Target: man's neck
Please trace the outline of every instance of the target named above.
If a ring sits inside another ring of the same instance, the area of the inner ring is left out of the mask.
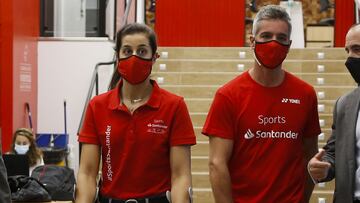
[[[285,75],[285,73],[283,69],[282,71],[281,65],[278,67],[274,69],[269,69],[265,67],[261,66],[255,62],[254,67],[249,70],[249,73],[252,79],[261,85],[267,87],[274,87],[278,86],[283,82]]]

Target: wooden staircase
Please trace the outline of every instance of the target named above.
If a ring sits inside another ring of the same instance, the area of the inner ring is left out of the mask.
[[[184,97],[188,107],[197,137],[197,144],[192,149],[192,173],[195,203],[214,203],[209,179],[208,164],[209,145],[208,147],[208,137],[201,135],[201,130],[213,99],[215,93],[218,88],[238,75],[252,67],[253,63],[252,51],[248,48],[210,48],[206,47],[196,48],[186,48],[162,47],[158,50],[161,56],[155,65],[152,73],[152,77],[157,80],[160,86],[174,93]],[[314,86],[318,96],[319,121],[323,132],[319,137],[319,146],[322,147],[330,136],[331,130],[333,105],[338,97],[354,89],[356,85],[347,70],[344,64],[347,56],[343,48],[312,49],[308,48],[306,49],[292,49],[284,63],[283,68]],[[332,198],[334,187],[334,181],[316,185],[311,199],[311,203],[325,203],[332,202]]]

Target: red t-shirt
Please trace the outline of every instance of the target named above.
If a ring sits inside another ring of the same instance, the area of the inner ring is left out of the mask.
[[[312,87],[286,71],[285,78],[281,85],[274,87],[263,87],[251,78],[248,72],[245,72],[219,89],[217,92],[203,128],[202,134],[234,140],[232,155],[228,163],[232,186],[232,194],[235,202],[257,203],[262,202],[297,203],[303,201],[305,181],[305,162],[303,148],[303,141],[304,137],[316,136],[321,132],[318,118],[316,93]]]
[[[153,85],[153,91],[149,100],[146,104],[140,107],[131,115],[125,105],[122,105],[119,96],[121,83],[114,89],[108,92],[93,98],[89,103],[81,132],[79,134],[79,142],[91,144],[100,145],[102,150],[102,170],[103,182],[101,190],[103,196],[118,199],[139,198],[157,195],[171,189],[170,147],[180,145],[192,145],[196,143],[196,140],[193,128],[187,108],[183,98],[179,97],[158,87],[155,81],[151,81]]]

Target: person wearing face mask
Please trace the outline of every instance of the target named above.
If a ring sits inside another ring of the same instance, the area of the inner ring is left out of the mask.
[[[335,178],[335,182],[334,203],[348,203],[352,202],[360,203],[360,119],[359,115],[360,89],[358,86],[356,89],[340,97],[336,103],[333,112],[333,118],[332,133],[327,143],[320,152],[315,155],[309,162],[308,166],[308,170],[315,182],[325,182],[330,181]],[[345,49],[348,55],[345,65],[356,83],[360,85],[360,25],[356,24],[350,28],[346,36]]]
[[[100,158],[102,162],[102,181],[100,189],[100,203],[120,203],[127,202],[168,203],[170,198],[172,203],[190,203],[189,189],[191,188],[190,155],[190,146],[196,143],[195,135],[188,111],[183,98],[173,94],[159,87],[156,81],[150,79],[151,70],[158,56],[155,32],[143,24],[134,23],[126,25],[117,32],[115,49],[117,56],[117,64],[110,85],[110,91],[93,98],[88,105],[83,125],[78,138],[82,145],[81,158],[77,181],[76,203],[86,203],[93,202],[96,195],[96,179],[99,169]]]
[[[317,136],[321,132],[318,118],[316,94],[313,87],[283,69],[282,64],[288,53],[291,43],[290,37],[291,31],[291,25],[290,18],[285,9],[274,5],[269,5],[261,8],[254,19],[252,35],[250,39],[252,49],[254,53],[254,66],[223,86],[217,91],[201,133],[209,137],[209,162],[210,180],[215,200],[218,203],[242,202],[251,203],[267,203],[282,202],[301,203],[309,201],[314,185],[306,170],[306,163],[317,151]]]
[[[26,154],[28,157],[30,167],[29,170],[30,174],[37,166],[44,165],[44,163],[41,150],[36,146],[36,144],[34,136],[32,132],[32,130],[25,128],[20,128],[15,131],[15,132],[13,136],[13,142],[12,142],[10,154],[22,154],[22,155]]]

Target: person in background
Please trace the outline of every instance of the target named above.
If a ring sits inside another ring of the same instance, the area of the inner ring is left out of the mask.
[[[5,165],[3,161],[1,149],[0,151],[0,202],[3,203],[10,203],[11,201],[11,194],[7,179],[7,173]],[[0,142],[0,149],[2,148]]]
[[[44,165],[43,157],[42,154],[41,150],[37,147],[34,136],[32,130],[31,130],[27,128],[18,128],[13,135],[13,139],[11,147],[10,154],[26,154],[28,157],[30,169],[29,167],[29,173],[31,174],[32,171],[38,166]]]
[[[335,178],[335,190],[333,199],[334,203],[349,203],[353,202],[360,203],[360,118],[359,114],[360,94],[360,87],[340,97],[336,103],[333,112],[333,117],[332,134],[323,149],[310,160],[308,166],[308,170],[315,182],[325,182],[330,181]],[[350,28],[346,36],[345,49],[348,55],[345,65],[356,83],[360,85],[360,24],[356,24]]]
[[[83,125],[78,139],[82,144],[81,158],[77,181],[76,203],[86,203],[93,202],[96,194],[96,180],[99,170],[100,157],[102,161],[102,182],[100,190],[102,203],[143,202],[152,203],[168,203],[169,197],[172,203],[190,203],[189,191],[191,187],[190,146],[195,144],[196,140],[193,128],[187,108],[183,98],[173,94],[159,87],[155,81],[150,79],[152,67],[158,57],[157,50],[156,36],[153,30],[143,24],[127,24],[117,32],[116,41],[116,47],[117,65],[110,85],[111,90],[92,99],[88,105]],[[171,195],[167,195],[170,189]]]
[[[226,84],[217,91],[203,128],[202,133],[209,137],[209,163],[210,179],[216,203],[286,203],[303,203],[309,201],[314,185],[306,170],[307,162],[318,151],[317,144],[320,130],[317,106],[317,97],[313,87],[283,69],[282,64],[288,53],[291,43],[290,37],[291,31],[291,25],[290,18],[285,9],[274,5],[269,5],[261,8],[254,19],[252,35],[250,39],[251,48],[254,54],[254,66]]]

